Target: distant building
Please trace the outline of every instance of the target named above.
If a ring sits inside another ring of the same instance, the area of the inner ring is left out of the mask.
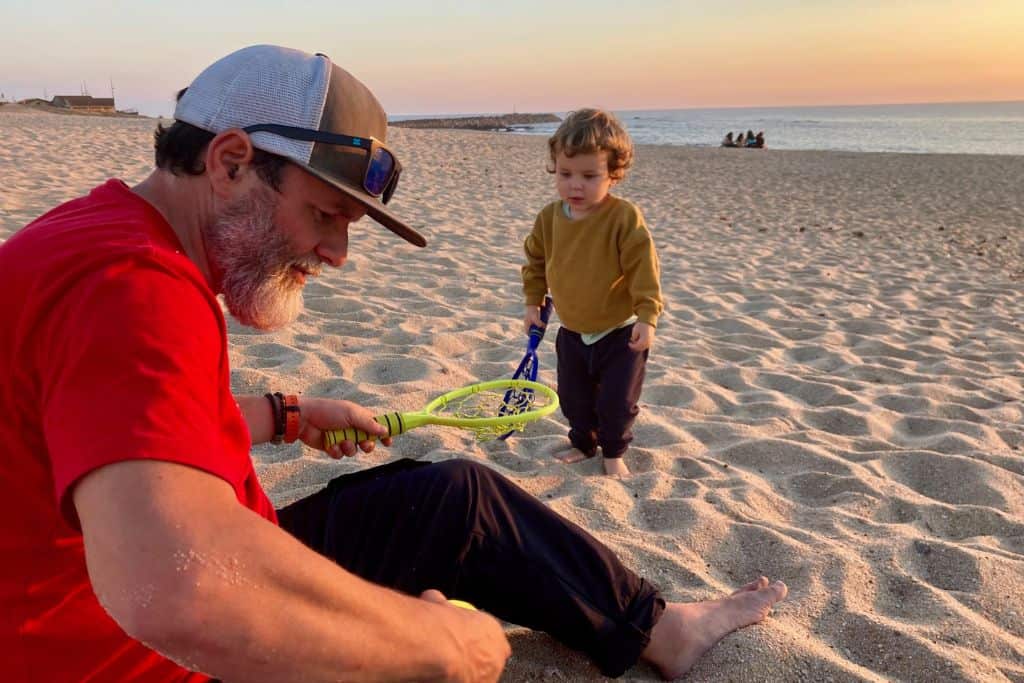
[[[54,106],[77,111],[103,113],[115,113],[115,109],[114,98],[96,98],[87,95],[71,96],[66,96],[58,95],[53,98],[51,104]]]

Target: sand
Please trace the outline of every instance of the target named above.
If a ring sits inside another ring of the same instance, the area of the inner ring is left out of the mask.
[[[689,678],[710,681],[1024,681],[1024,300],[1024,158],[639,147],[637,167],[619,192],[644,208],[659,247],[667,306],[653,350],[626,481],[603,477],[597,460],[564,466],[550,455],[565,442],[565,419],[556,414],[506,443],[477,443],[461,432],[425,427],[368,456],[337,463],[301,446],[255,449],[259,476],[278,505],[316,490],[333,476],[397,457],[476,459],[510,476],[555,510],[596,534],[675,601],[713,598],[762,573],[788,582],[791,597],[764,623],[731,635],[698,663]],[[288,330],[262,334],[231,324],[232,381],[236,392],[292,391],[347,398],[377,409],[414,409],[441,390],[509,374],[521,355],[520,246],[537,210],[554,195],[541,138],[505,134],[394,129],[391,136],[408,170],[392,207],[426,232],[431,245],[418,251],[369,221],[352,226],[349,264],[307,286],[307,312]],[[113,175],[138,182],[150,167],[152,121],[5,114],[0,107],[0,240],[30,219]],[[509,627],[514,651],[504,680],[582,681],[602,678],[586,659],[540,634]],[[554,384],[554,324],[541,349],[541,379]],[[639,664],[622,680],[657,681],[654,670]]]

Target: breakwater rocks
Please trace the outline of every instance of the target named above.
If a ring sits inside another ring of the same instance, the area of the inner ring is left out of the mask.
[[[557,123],[562,120],[554,114],[517,114],[504,115],[414,119],[388,122],[390,126],[425,129],[458,129],[492,131],[509,131],[539,123]]]

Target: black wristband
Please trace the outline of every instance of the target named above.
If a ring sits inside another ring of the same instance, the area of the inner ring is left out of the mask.
[[[283,395],[279,392],[265,394],[265,396],[271,404],[273,416],[273,431],[272,442],[276,444],[282,443],[285,435],[286,420],[285,417]]]

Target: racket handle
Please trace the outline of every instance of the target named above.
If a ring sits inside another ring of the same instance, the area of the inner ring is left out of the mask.
[[[543,323],[547,324],[551,314],[553,306],[553,300],[550,295],[546,295],[543,304],[540,309],[540,316]]]
[[[545,333],[547,324],[548,324],[553,307],[553,299],[548,295],[546,295],[543,303],[540,307],[540,318],[544,325],[543,327],[531,325],[529,331],[530,338],[536,339],[538,343],[543,337]]]
[[[349,428],[337,430],[329,430],[324,432],[324,447],[327,449],[344,441],[350,441],[354,443],[377,440],[379,437],[349,426]],[[388,429],[388,437],[404,433],[406,427],[399,413],[395,412],[374,417],[374,420]]]

